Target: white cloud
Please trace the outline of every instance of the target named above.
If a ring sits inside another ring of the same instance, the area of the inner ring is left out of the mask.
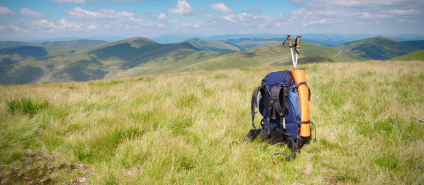
[[[262,12],[262,9],[258,6],[252,6],[250,9],[246,10],[241,10],[241,12],[250,13],[258,13]]]
[[[164,24],[179,24],[180,22],[180,20],[176,20],[171,18],[172,19],[168,19],[166,15],[163,13],[158,13],[160,14],[153,12],[147,12],[149,13],[145,13],[145,15],[146,17],[156,21],[160,22]]]
[[[74,18],[83,19],[114,19],[123,18],[136,17],[136,13],[124,11],[120,12],[115,12],[114,10],[110,9],[90,10],[85,10],[78,7],[75,8],[70,10],[63,10],[64,13],[69,16]]]
[[[332,0],[311,0],[305,3],[306,6],[311,7],[315,7],[316,9],[323,8],[330,8],[328,9],[337,8],[351,8],[366,9],[370,8],[375,10],[389,8],[415,6],[422,6],[424,5],[424,1],[420,0],[365,0],[338,0],[336,1]]]
[[[21,8],[20,11],[20,13],[25,15],[26,17],[33,18],[43,18],[46,17],[38,12],[33,11],[28,9],[29,8]]]
[[[230,14],[234,13],[234,10],[233,10],[228,7],[223,3],[215,3],[208,5],[210,6],[210,10],[211,9],[218,12],[218,13],[225,14]]]
[[[146,17],[151,19],[157,21],[164,23],[167,22],[167,16],[163,13],[158,13],[160,14],[153,12],[147,12],[149,13],[145,13],[145,15]]]
[[[60,19],[59,21],[55,22],[50,22],[46,20],[30,21],[20,22],[16,21],[8,22],[4,25],[9,28],[11,29],[8,29],[15,33],[48,33],[59,32],[78,31],[82,31],[95,28],[92,26],[97,26],[97,24],[93,24],[81,23],[70,22],[64,19]]]
[[[73,3],[80,4],[85,3],[85,0],[49,0],[56,3]]]
[[[390,13],[400,15],[414,15],[423,13],[423,11],[421,10],[417,10],[413,9],[403,10],[396,9],[394,10],[383,10],[382,12],[386,13]]]
[[[258,15],[252,16],[246,13],[242,13],[241,15],[230,14],[230,15],[219,17],[217,20],[209,21],[209,25],[213,25],[217,26],[219,25],[224,26],[226,25],[246,27],[257,28],[271,27],[276,25],[276,23],[281,22],[283,21],[283,17],[268,17],[260,15]]]
[[[204,6],[198,6],[198,8],[201,14],[201,18],[214,18],[214,16],[208,13],[204,10]]]
[[[187,15],[191,15],[193,14],[191,6],[184,0],[178,0],[178,1],[176,5],[173,10],[170,8],[168,12],[170,14],[174,14]]]
[[[180,25],[183,27],[188,27],[192,25],[188,23],[184,23]]]
[[[0,6],[0,15],[13,15],[15,14],[6,7]]]
[[[98,25],[88,25],[87,28],[89,30],[93,30],[98,29]]]

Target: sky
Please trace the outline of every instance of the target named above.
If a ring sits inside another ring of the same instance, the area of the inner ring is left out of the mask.
[[[325,33],[354,34],[424,34],[424,0],[0,0],[0,40],[21,40],[66,37],[113,36],[133,37],[135,36],[151,38],[168,34],[178,34],[209,35],[267,33],[280,34]]]

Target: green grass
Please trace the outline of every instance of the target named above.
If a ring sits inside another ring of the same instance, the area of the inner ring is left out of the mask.
[[[371,61],[367,62],[301,64],[298,68],[306,70],[306,80],[312,92],[310,104],[311,119],[316,125],[316,141],[305,145],[294,161],[286,162],[282,156],[274,157],[276,164],[272,163],[270,156],[278,152],[288,153],[289,149],[285,146],[268,144],[257,141],[230,146],[227,144],[242,138],[251,128],[250,105],[251,93],[265,75],[276,70],[291,69],[291,66],[260,67],[246,67],[239,69],[230,69],[147,75],[109,80],[65,83],[0,86],[0,169],[1,183],[8,183],[14,169],[21,174],[32,174],[27,169],[37,168],[36,162],[25,167],[32,154],[48,157],[39,164],[57,170],[51,173],[39,172],[44,176],[36,179],[51,178],[56,183],[64,183],[84,177],[89,184],[244,184],[332,184],[421,184],[424,180],[424,154],[424,124],[410,117],[424,117],[424,71],[422,61],[395,61],[389,62]],[[49,102],[43,109],[31,108],[34,112],[31,117],[20,107],[30,107],[26,100],[38,105]],[[65,173],[69,167],[57,169],[63,163],[83,165],[70,174]],[[9,111],[10,106],[15,107],[17,111]],[[13,100],[19,106],[9,105]]]
[[[9,112],[13,114],[18,113],[27,114],[31,116],[32,116],[37,113],[41,110],[46,109],[48,106],[48,102],[39,103],[35,101],[24,97],[24,98],[19,99],[15,100],[6,101],[6,103],[9,108]]]
[[[411,53],[398,57],[391,59],[393,61],[407,61],[420,60],[424,60],[424,50],[420,50],[422,51],[418,51]]]

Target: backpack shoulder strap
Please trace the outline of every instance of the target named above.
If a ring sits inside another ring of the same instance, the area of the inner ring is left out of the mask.
[[[263,90],[264,87],[262,86],[258,86],[260,87],[256,87],[252,94],[251,103],[251,110],[252,124],[253,128],[257,129],[256,128],[254,124],[254,120],[255,114],[258,112],[255,112],[255,108],[258,106],[257,99],[258,93]]]
[[[277,112],[280,118],[280,123],[281,129],[285,129],[284,119],[285,115],[286,105],[285,94],[284,92],[285,88],[281,86],[274,86],[271,90],[271,102],[273,102],[273,107],[275,108],[276,114]],[[283,98],[279,98],[282,96],[280,94],[283,89]],[[281,106],[282,104],[283,106],[283,107]],[[283,102],[280,102],[281,101]]]

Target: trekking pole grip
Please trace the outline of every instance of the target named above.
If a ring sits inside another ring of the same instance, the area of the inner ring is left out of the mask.
[[[300,47],[300,42],[301,36],[297,36],[296,41],[296,48],[299,49]]]
[[[287,35],[287,38],[289,43],[289,47],[292,48],[291,35]]]

